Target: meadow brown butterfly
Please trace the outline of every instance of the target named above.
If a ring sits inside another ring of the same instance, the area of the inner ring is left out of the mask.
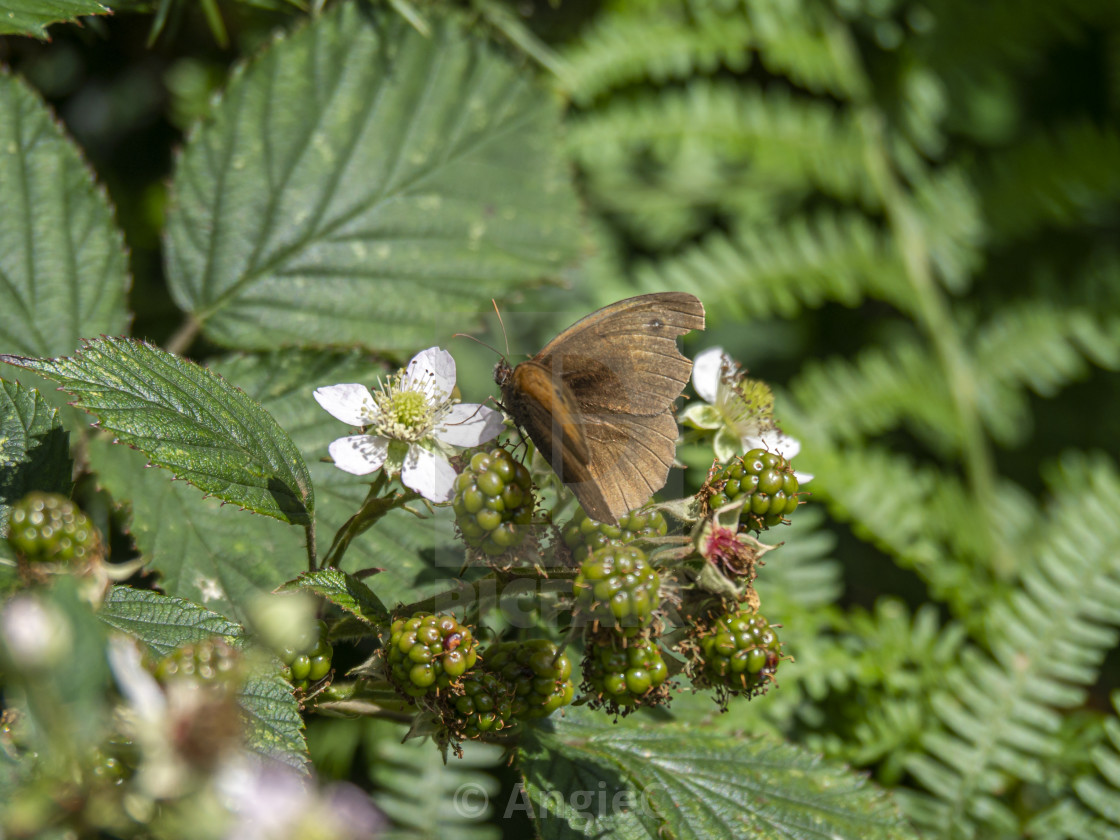
[[[677,350],[676,337],[705,327],[704,305],[690,293],[668,292],[644,295],[620,301],[592,313],[560,333],[533,358],[511,369],[505,359],[495,367],[495,380],[501,388],[505,409],[573,492],[589,517],[616,525],[619,516],[647,502],[665,483],[676,453],[677,427],[671,408],[689,378],[693,364]]]

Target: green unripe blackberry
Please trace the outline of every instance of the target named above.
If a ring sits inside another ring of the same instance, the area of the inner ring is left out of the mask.
[[[395,620],[391,626],[390,639],[385,652],[389,675],[401,691],[410,697],[420,697],[447,688],[475,665],[478,659],[477,643],[469,627],[460,624],[453,616],[418,613],[411,618]]]
[[[240,654],[223,639],[216,637],[193,643],[183,644],[156,662],[151,671],[158,681],[165,684],[178,679],[191,680],[203,684],[229,688],[234,688],[239,685],[243,677]]]
[[[648,563],[644,552],[634,546],[612,545],[594,551],[584,560],[574,582],[574,591],[581,606],[589,610],[590,615],[604,625],[621,628],[625,635],[633,635],[649,624],[653,613],[660,605],[660,576]]]
[[[8,540],[17,554],[28,562],[79,562],[92,557],[98,543],[98,534],[88,517],[70,500],[62,495],[35,491],[24,496],[12,509],[10,514]]]
[[[457,477],[452,505],[460,531],[468,545],[492,556],[500,555],[522,543],[529,531],[535,504],[530,473],[504,449],[496,448],[488,452],[476,453],[462,473]]]
[[[591,552],[610,545],[624,545],[641,538],[660,537],[667,535],[668,525],[663,515],[658,511],[644,511],[638,508],[620,517],[617,526],[591,519],[581,507],[563,530],[563,539],[577,562],[582,562]]]
[[[799,484],[789,463],[779,455],[760,449],[752,449],[744,457],[734,460],[714,475],[708,485],[713,491],[708,500],[708,508],[713,511],[747,496],[740,514],[740,521],[744,527],[759,532],[780,523],[797,509]]]
[[[703,664],[703,676],[701,683],[724,688],[731,693],[752,695],[764,693],[778,666],[781,654],[781,645],[776,633],[764,617],[750,610],[739,610],[720,617],[711,627],[711,631],[700,639]]]
[[[505,683],[511,686],[514,694],[512,708],[513,716],[521,720],[547,717],[558,709],[571,703],[574,695],[574,686],[571,680],[572,665],[567,655],[552,642],[543,638],[524,641],[500,643],[489,648],[483,655],[486,669],[500,675]]]
[[[496,733],[514,724],[513,704],[514,692],[512,687],[496,673],[482,670],[467,673],[461,680],[461,694],[452,701],[452,720],[448,722],[455,735],[462,738],[476,739],[490,733]]]
[[[603,705],[612,710],[631,707],[639,704],[654,705],[663,701],[665,693],[659,690],[668,678],[668,670],[656,642],[645,638],[628,640],[626,647],[618,647],[601,639],[593,638],[584,661],[585,689],[598,695],[591,701],[596,705]]]
[[[328,629],[326,623],[320,619],[318,623],[318,633],[314,646],[302,650],[288,649],[281,651],[279,655],[285,666],[283,676],[292,682],[295,688],[305,689],[324,678],[330,673],[333,653],[333,648],[327,640]]]

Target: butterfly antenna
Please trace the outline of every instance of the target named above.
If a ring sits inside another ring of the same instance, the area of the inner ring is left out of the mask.
[[[460,337],[467,338],[493,351],[497,355],[502,356],[501,352],[492,346],[469,334],[457,333],[452,335],[452,337]]]
[[[506,356],[508,359],[509,353],[508,336],[498,307],[495,300],[492,298],[492,304],[498,318],[500,326],[501,326],[506,347]]]

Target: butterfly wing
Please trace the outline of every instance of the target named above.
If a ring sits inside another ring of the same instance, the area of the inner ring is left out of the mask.
[[[683,293],[658,293],[627,299],[598,310],[561,333],[529,363],[540,370],[536,375],[552,385],[565,420],[552,425],[563,436],[558,446],[554,439],[547,450],[533,439],[546,458],[558,447],[562,460],[563,477],[591,518],[614,523],[625,512],[644,503],[665,484],[675,453],[677,427],[670,409],[691,375],[691,362],[677,351],[676,337],[705,326],[703,305],[696,297]]]

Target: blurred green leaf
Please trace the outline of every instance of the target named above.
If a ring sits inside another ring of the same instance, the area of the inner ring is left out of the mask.
[[[145,468],[145,458],[139,453],[97,437],[89,442],[88,456],[91,468],[117,503],[131,506],[131,534],[139,550],[149,561],[148,568],[161,574],[161,586],[168,594],[197,602],[236,620],[243,620],[249,602],[263,592],[268,592],[307,568],[302,532],[287,527],[270,518],[249,516],[212,498],[205,498],[182,482],[173,482],[164,472]]]
[[[95,183],[93,173],[42,101],[21,80],[0,71],[0,192],[4,205],[0,226],[0,352],[36,356],[57,356],[75,351],[82,337],[124,332],[129,321],[124,298],[130,283],[124,242],[105,194]],[[0,11],[0,33],[22,6],[56,10],[59,17],[67,7],[106,11],[99,3],[18,3]]]
[[[16,383],[0,380],[0,536],[6,535],[10,507],[31,490],[70,494],[72,466],[69,451],[69,436],[62,427],[57,411],[46,404],[41,395]],[[6,556],[7,545],[5,540],[0,540],[0,557]]]
[[[431,342],[434,329],[466,329],[490,299],[553,274],[577,253],[579,213],[566,169],[558,162],[558,103],[534,83],[532,75],[512,65],[453,20],[434,21],[429,39],[395,16],[362,11],[356,4],[339,4],[315,23],[274,45],[234,78],[213,118],[191,137],[176,173],[168,225],[168,273],[175,299],[201,322],[207,336],[225,345],[265,350],[281,344],[312,346],[357,344],[375,349],[413,349]]]
[[[208,369],[144,343],[132,340],[105,338],[89,343],[72,357],[44,360],[7,358],[3,359],[54,379],[78,399],[75,404],[98,417],[101,427],[148,455],[151,461],[218,498],[293,524],[309,524],[314,504],[313,492],[306,466],[286,433],[262,407]]]
[[[296,769],[307,770],[308,761],[303,719],[289,683],[278,673],[268,675],[256,674],[248,680],[240,695],[239,701],[246,716],[248,744],[255,750],[263,754],[283,761]]]
[[[193,643],[219,636],[231,641],[245,636],[244,628],[222,616],[186,600],[126,586],[114,586],[97,614],[106,624],[143,642],[158,656],[164,656],[183,644]]]
[[[109,7],[93,0],[6,0],[0,8],[0,35],[9,34],[28,35],[43,39],[48,39],[46,25],[61,21],[74,21],[79,15],[108,14],[112,12]]]
[[[845,767],[825,763],[821,758],[789,744],[758,738],[733,737],[694,726],[610,722],[601,714],[573,709],[535,730],[533,740],[523,749],[525,783],[543,838],[600,837],[653,840],[669,835],[678,838],[744,837],[779,838],[857,837],[862,838],[916,838],[885,794]]]
[[[107,696],[110,674],[105,649],[107,634],[90,607],[86,582],[70,576],[58,576],[49,587],[41,586],[25,590],[3,603],[5,635],[0,641],[0,649],[6,646],[4,666],[4,704],[28,715],[25,746],[43,755],[64,756],[75,759],[99,743],[109,730],[110,718]],[[25,631],[15,641],[9,633],[14,624],[40,631],[33,635]],[[18,649],[31,647],[20,655]]]
[[[303,574],[295,580],[283,585],[279,591],[309,591],[321,596],[331,603],[368,623],[379,624],[387,623],[388,611],[369,587],[355,577],[337,569],[325,569]]]
[[[215,613],[190,602],[148,591],[119,586],[114,587],[98,614],[105,623],[141,641],[157,656],[165,655],[181,645],[217,636],[230,640],[245,638],[244,628]],[[277,673],[257,673],[250,674],[240,694],[239,701],[246,718],[248,743],[255,751],[281,760],[302,770],[306,764],[306,746],[303,735],[303,722],[291,686]]]

